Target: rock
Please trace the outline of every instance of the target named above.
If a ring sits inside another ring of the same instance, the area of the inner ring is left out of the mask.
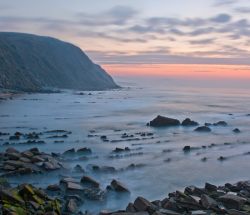
[[[74,148],[70,148],[72,149],[67,150],[63,153],[64,155],[73,154],[75,153],[75,149]]]
[[[7,165],[5,164],[12,166],[16,168],[23,167],[24,165],[24,163],[20,161],[8,160],[4,162],[4,165]]]
[[[236,128],[232,131],[235,133],[241,133],[241,131],[237,128]]]
[[[101,138],[99,139],[103,140],[107,140],[107,136],[105,135],[103,135],[99,137]]]
[[[77,150],[77,154],[78,153],[91,154],[92,152],[93,151],[89,148],[86,147],[82,148],[81,148]]]
[[[126,212],[135,213],[136,211],[135,207],[134,207],[133,203],[129,203],[126,208]]]
[[[218,203],[212,198],[205,194],[202,194],[201,199],[201,203],[204,208],[209,209],[213,209],[217,207],[218,205]]]
[[[144,198],[142,197],[137,197],[134,203],[134,208],[135,206],[136,211],[140,212],[142,211],[146,211],[151,208],[155,208],[153,204]]]
[[[60,169],[60,165],[54,160],[50,160],[52,161],[44,162],[43,165],[44,169],[47,170],[47,171]]]
[[[5,153],[6,158],[7,157],[11,160],[19,160],[20,154],[20,153],[13,152],[11,153]]]
[[[10,135],[9,140],[19,140],[20,138],[20,136],[17,136],[13,135],[15,136],[11,136]]]
[[[10,148],[7,148],[5,152],[8,153],[19,153],[19,151],[12,147],[8,147]]]
[[[151,121],[150,120],[149,126],[156,127],[163,127],[172,126],[176,126],[180,125],[180,121],[176,119],[166,117],[158,115],[156,118]]]
[[[209,127],[205,126],[201,126],[197,128],[193,131],[202,132],[211,132],[211,129]]]
[[[75,199],[69,199],[66,204],[66,208],[65,211],[70,213],[71,214],[75,214],[77,212],[78,208],[77,203]]]
[[[41,157],[42,156],[37,155],[35,157],[34,155],[31,159],[32,163],[44,162],[46,160]]]
[[[185,152],[189,152],[191,149],[191,147],[189,146],[184,146],[183,151]]]
[[[108,166],[100,166],[102,167],[95,165],[93,166],[92,167],[93,171],[102,172],[110,173],[111,172],[116,172],[116,169],[114,167]]]
[[[31,163],[31,160],[28,158],[24,157],[20,157],[19,160],[22,162],[27,163]]]
[[[249,215],[249,213],[241,211],[240,211],[233,209],[229,209],[231,210],[227,210],[227,213],[230,215]]]
[[[83,176],[81,179],[81,183],[85,185],[89,185],[95,187],[97,187],[98,188],[100,184],[95,180],[92,178],[88,176]]]
[[[224,121],[219,121],[219,122],[212,124],[215,126],[227,126],[228,124]]]
[[[225,207],[229,209],[233,209],[240,210],[243,205],[247,200],[244,198],[231,194],[226,194],[226,195],[219,197],[219,201],[222,202]]]
[[[80,184],[72,182],[67,182],[66,187],[67,192],[70,192],[82,194],[82,193],[84,190],[82,186]]]
[[[129,193],[130,192],[127,187],[120,182],[116,180],[112,180],[111,185],[111,186],[115,191],[120,192],[128,192]]]
[[[126,152],[127,150],[127,152],[131,150],[127,147],[123,148],[125,149],[116,147],[113,151],[115,153]]]
[[[35,155],[30,151],[28,150],[29,151],[25,151],[21,153],[22,156],[30,159]]]
[[[61,189],[59,185],[55,184],[51,185],[50,184],[47,188],[47,190],[52,191],[60,191]]]
[[[186,118],[182,123],[181,125],[184,126],[197,126],[200,124],[196,122],[191,120],[190,118]]]
[[[217,159],[220,161],[223,161],[227,159],[225,158],[227,157],[221,156]]]
[[[36,147],[35,148],[31,148],[29,151],[33,153],[35,155],[39,155],[40,153],[39,149]]]
[[[206,183],[205,185],[205,189],[210,192],[217,191],[218,187],[217,189],[217,186],[214,185],[209,183]]]

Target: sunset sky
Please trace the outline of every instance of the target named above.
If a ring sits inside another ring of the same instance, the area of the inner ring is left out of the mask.
[[[164,74],[171,75],[200,75],[220,77],[246,77],[250,78],[250,0],[244,0],[125,0],[48,0],[36,1],[32,0],[0,0],[0,31],[7,31],[24,32],[55,37],[75,44],[82,48],[94,61],[100,64],[112,74],[146,74],[160,75]]]

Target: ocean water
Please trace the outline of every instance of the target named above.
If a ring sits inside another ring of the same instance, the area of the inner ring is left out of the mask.
[[[87,159],[81,160],[76,156],[67,157],[65,163],[70,170],[59,172],[52,172],[43,175],[21,176],[9,179],[14,184],[28,182],[44,188],[49,184],[56,183],[64,176],[70,176],[80,179],[82,175],[70,171],[78,163],[86,170],[86,174],[91,176],[101,183],[103,190],[114,179],[121,181],[131,191],[130,195],[113,194],[103,202],[94,201],[83,204],[82,209],[96,212],[102,209],[112,210],[125,208],[129,201],[133,201],[138,196],[143,196],[150,200],[162,199],[170,192],[180,190],[189,185],[203,186],[205,182],[215,183],[219,185],[228,182],[235,182],[239,180],[248,180],[250,176],[249,168],[250,158],[250,135],[250,86],[241,84],[241,82],[222,80],[179,80],[168,78],[150,78],[118,77],[117,81],[123,88],[117,90],[86,92],[82,95],[75,91],[66,91],[56,94],[25,94],[0,103],[0,131],[13,134],[17,131],[27,133],[35,131],[40,132],[57,129],[62,129],[73,132],[67,138],[63,138],[64,142],[56,143],[54,139],[44,135],[40,136],[47,144],[28,145],[15,143],[15,147],[20,150],[36,147],[45,152],[52,152],[63,153],[66,149],[88,147],[94,152]],[[145,125],[158,114],[183,120],[188,117],[202,124],[209,122],[213,123],[222,120],[228,123],[227,127],[211,126],[212,133],[198,133],[193,131],[194,127],[151,128]],[[118,170],[114,173],[97,173],[91,170],[90,165],[111,166]],[[132,151],[120,154],[116,158],[112,152],[116,147],[129,147]],[[4,145],[8,137],[2,136],[0,140],[0,151],[4,151],[8,146]],[[198,148],[188,153],[184,153],[182,149],[186,144]],[[121,137],[124,132],[139,139],[129,141]],[[142,137],[138,132],[152,132],[153,136]],[[100,139],[100,135],[106,135],[110,142],[104,142]],[[236,134],[231,131],[238,127],[242,133]],[[125,169],[132,164],[140,165],[133,169]],[[227,157],[225,161],[218,161],[219,156]],[[206,157],[206,162],[201,160]]]

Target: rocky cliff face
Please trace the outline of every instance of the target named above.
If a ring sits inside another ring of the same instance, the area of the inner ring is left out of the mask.
[[[118,87],[113,80],[100,66],[93,63],[81,49],[71,44],[53,38],[33,35],[20,33],[10,33],[2,32],[0,35],[0,88],[4,88],[9,89],[25,91],[38,91],[45,88],[59,88],[83,90],[102,90],[116,88]]]

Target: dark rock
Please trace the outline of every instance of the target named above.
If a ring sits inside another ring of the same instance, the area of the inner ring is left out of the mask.
[[[103,135],[99,138],[102,140],[106,140],[107,138],[107,136],[105,135]]]
[[[211,124],[213,123],[204,123],[204,125],[208,127],[213,125]]]
[[[209,183],[206,183],[205,185],[205,189],[210,192],[217,191],[218,187],[217,189],[217,186],[214,185]]]
[[[227,159],[225,158],[227,157],[221,156],[217,159],[220,161],[223,161]]]
[[[55,184],[51,185],[50,184],[47,188],[47,190],[52,191],[60,191],[61,189],[59,185]]]
[[[202,126],[197,128],[193,131],[202,132],[211,132],[211,129],[209,127],[205,126]]]
[[[9,140],[19,140],[20,138],[20,136],[17,136],[13,135],[15,136],[11,136],[10,135]]]
[[[120,192],[130,192],[128,188],[120,182],[116,180],[112,180],[111,185],[111,186],[115,191]]]
[[[249,215],[249,212],[245,212],[233,209],[229,209],[231,210],[227,210],[227,213],[230,215]]]
[[[147,211],[152,208],[155,208],[155,206],[150,202],[144,198],[142,197],[137,197],[134,203],[134,208],[135,206],[136,211],[140,212],[141,211]]]
[[[127,147],[123,148],[125,149],[116,147],[113,151],[114,153],[127,152],[131,150]]]
[[[182,123],[182,126],[197,126],[200,124],[196,122],[191,120],[190,118],[186,118]]]
[[[134,207],[133,203],[129,203],[126,208],[126,212],[135,213],[136,211],[135,207]]]
[[[19,151],[14,148],[10,147],[8,148],[7,148],[5,152],[8,153],[19,153]]]
[[[92,178],[88,176],[83,176],[81,179],[81,183],[85,185],[89,185],[95,187],[99,187],[99,183],[95,180]]]
[[[212,198],[205,194],[204,193],[201,197],[201,203],[204,208],[209,209],[213,209],[217,207],[218,205],[218,203]]]
[[[77,150],[77,154],[78,153],[91,154],[92,152],[93,151],[89,148],[86,147],[82,148],[81,148]]]
[[[236,128],[232,131],[235,133],[241,133],[240,129]]]
[[[176,119],[166,117],[158,115],[156,118],[151,121],[150,121],[149,125],[153,127],[159,127],[176,126],[180,125],[180,121]]]
[[[228,124],[224,121],[219,121],[219,122],[212,124],[215,126],[227,126]]]
[[[247,200],[244,198],[231,194],[226,194],[226,195],[219,197],[219,201],[222,202],[225,207],[229,209],[233,209],[240,210],[243,205]]]
[[[63,153],[64,155],[73,154],[75,153],[75,149],[74,148],[70,148],[72,149],[67,150]]]
[[[191,147],[189,146],[184,146],[183,151],[185,152],[189,152],[191,149]]]

